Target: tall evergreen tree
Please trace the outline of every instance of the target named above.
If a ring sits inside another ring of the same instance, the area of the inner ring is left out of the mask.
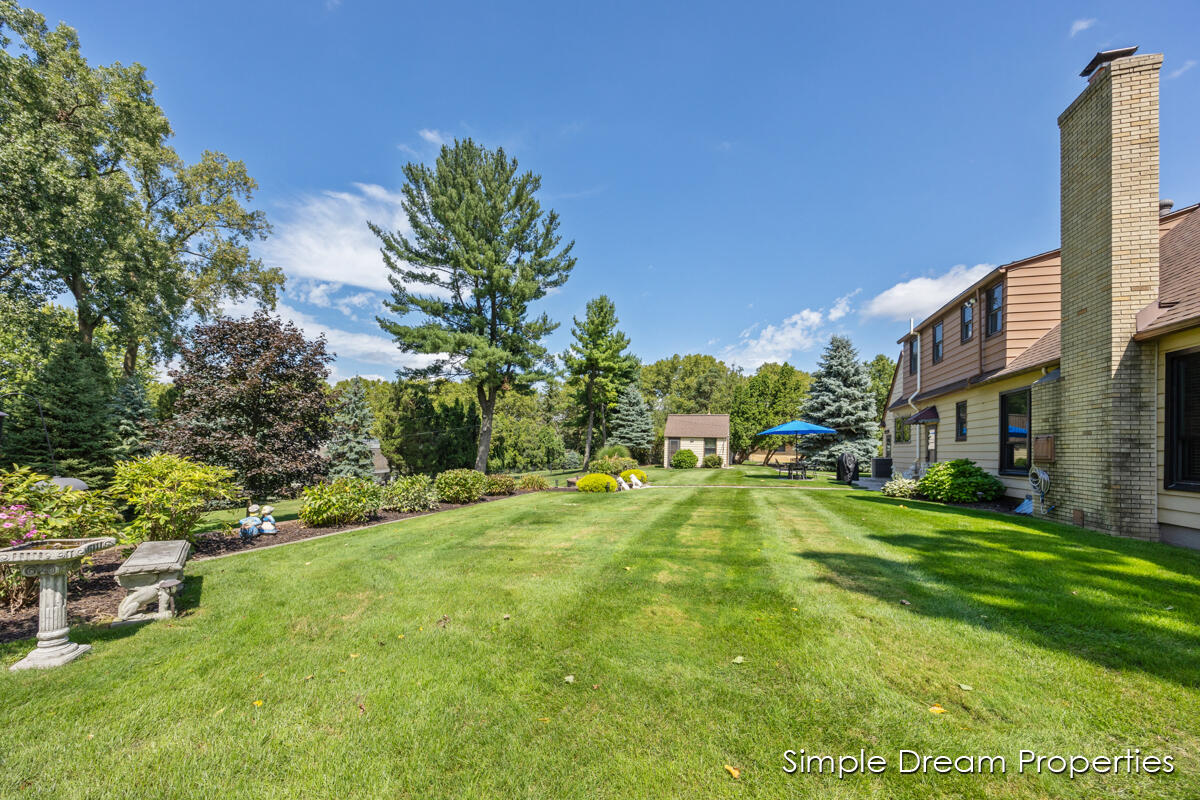
[[[636,364],[632,356],[624,352],[629,343],[628,337],[615,328],[618,322],[613,301],[603,294],[587,303],[584,321],[574,318],[572,333],[575,340],[562,355],[579,408],[586,419],[585,426],[584,464],[590,460],[593,432],[598,414],[602,415],[608,404],[614,400],[623,383],[628,381]]]
[[[348,477],[359,478],[374,478],[374,467],[371,452],[367,443],[372,435],[374,420],[366,399],[365,391],[361,380],[356,377],[340,393],[332,424],[332,437],[327,447],[327,456],[330,460],[329,477],[334,478]]]
[[[449,469],[471,467],[474,461],[480,421],[477,405],[460,397],[448,398],[439,396],[438,386],[422,381],[397,381],[393,386],[388,411],[381,424],[381,449],[395,472],[434,474]]]
[[[543,211],[536,197],[541,178],[529,172],[518,174],[516,159],[509,159],[502,148],[491,152],[468,139],[442,148],[434,168],[412,163],[405,165],[402,204],[411,229],[409,233],[389,232],[371,223],[371,230],[380,237],[393,295],[384,305],[401,319],[376,318],[383,329],[392,335],[402,351],[435,356],[429,367],[407,371],[409,376],[461,376],[474,389],[481,417],[474,468],[486,471],[496,399],[504,391],[526,388],[547,377],[547,353],[541,341],[557,327],[545,314],[534,317],[530,306],[552,289],[564,285],[576,261],[570,254],[573,242],[561,247],[557,213]],[[402,320],[411,314],[420,317],[411,323]]]
[[[121,380],[112,405],[112,413],[118,441],[116,451],[117,458],[122,460],[133,459],[147,454],[151,451],[147,441],[148,428],[154,413],[149,402],[147,388],[137,373]]]
[[[833,336],[823,354],[804,407],[805,420],[835,429],[837,434],[811,435],[800,437],[800,447],[818,467],[828,469],[834,467],[837,457],[844,452],[851,452],[863,463],[876,455],[878,444],[878,426],[875,420],[875,401],[868,372],[850,340],[841,336]]]
[[[611,421],[612,431],[609,441],[615,444],[622,444],[629,448],[633,456],[644,463],[648,460],[654,443],[655,433],[650,409],[636,383],[632,382],[627,385],[620,395],[613,412]]]
[[[33,382],[17,397],[6,423],[3,440],[3,464],[28,466],[42,472],[82,479],[91,489],[102,488],[111,480],[117,440],[110,413],[113,394],[112,378],[104,358],[94,347],[71,338],[58,343]]]

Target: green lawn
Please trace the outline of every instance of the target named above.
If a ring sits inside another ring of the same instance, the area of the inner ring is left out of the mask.
[[[678,488],[607,495],[529,495],[296,545],[193,564],[181,601],[188,614],[168,624],[76,631],[95,652],[59,671],[0,674],[0,721],[7,741],[0,753],[0,797],[344,798],[1033,798],[1196,798],[1200,789],[1200,555],[1053,525],[847,491]],[[1174,775],[1057,777],[1016,774],[1016,753],[1118,755],[1128,747],[1176,758]],[[900,747],[931,754],[999,754],[1010,760],[1007,776],[900,775],[894,764]],[[825,754],[879,753],[893,764],[882,776],[785,775],[785,749]],[[0,662],[13,663],[29,644],[0,644]]]

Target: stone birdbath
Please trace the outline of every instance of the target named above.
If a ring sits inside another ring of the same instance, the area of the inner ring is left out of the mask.
[[[0,564],[12,564],[20,569],[23,576],[40,578],[38,644],[26,657],[12,666],[11,670],[57,667],[70,662],[89,651],[92,645],[70,642],[67,612],[67,576],[70,570],[78,567],[84,555],[116,546],[116,539],[111,537],[79,539],[48,539],[30,542],[0,549]]]

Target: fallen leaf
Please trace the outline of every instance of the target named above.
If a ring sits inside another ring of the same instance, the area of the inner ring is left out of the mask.
[[[350,658],[358,658],[360,654],[356,653],[351,653],[350,656]]]
[[[419,631],[423,631],[423,626],[419,626]]]
[[[932,713],[937,714],[941,714],[946,713],[946,709],[945,709],[939,704],[935,704],[928,709]]]
[[[255,700],[252,704],[256,707],[260,707],[264,704],[262,700]]]
[[[1174,607],[1172,606],[1169,606],[1165,607],[1166,612],[1167,611],[1171,611],[1174,610]]]
[[[365,715],[366,711],[362,696],[358,696],[355,701],[359,710],[361,716]]]
[[[90,740],[94,738],[94,734],[88,734],[87,738]]]
[[[957,684],[961,690],[969,692],[973,691],[973,687],[969,685],[962,683]]]
[[[570,674],[564,677],[564,682],[572,685],[575,681],[575,676]]]
[[[551,719],[547,717],[541,717],[543,718],[539,718],[539,721],[544,723],[548,723]]]
[[[597,689],[599,688],[599,684],[593,684],[592,687],[593,689]]]
[[[906,599],[901,599],[900,602],[902,605],[909,606],[911,605],[911,602]]]
[[[732,660],[732,663],[737,664],[741,664],[745,661],[744,657],[739,655]]]
[[[264,677],[265,677],[266,672],[262,673],[257,677],[260,679]]]
[[[796,607],[792,607],[791,611],[798,611],[798,608]]]
[[[312,562],[311,561],[309,562],[305,562],[305,566],[311,565]]]
[[[509,614],[504,614],[502,618],[504,620],[509,620],[511,617],[511,615]]]
[[[227,705],[226,707],[222,707],[216,711],[213,715],[215,717],[220,716],[227,709]]]
[[[632,568],[628,566],[627,566],[623,568],[627,571],[631,571]]]
[[[438,627],[445,628],[450,621],[450,617],[447,615],[443,615],[437,622]]]
[[[735,779],[740,778],[740,771],[739,769],[728,764],[724,764],[724,769]]]
[[[398,637],[399,639],[403,639],[405,638],[404,634],[399,634]]]

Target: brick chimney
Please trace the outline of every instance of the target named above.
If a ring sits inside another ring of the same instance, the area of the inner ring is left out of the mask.
[[[1063,412],[1057,458],[1052,476],[1061,506],[1055,515],[1119,535],[1157,540],[1155,348],[1133,341],[1137,312],[1157,297],[1159,264],[1159,76],[1162,54],[1132,55],[1136,47],[1099,54],[1085,70],[1089,85],[1059,118],[1061,146],[1062,346]]]

